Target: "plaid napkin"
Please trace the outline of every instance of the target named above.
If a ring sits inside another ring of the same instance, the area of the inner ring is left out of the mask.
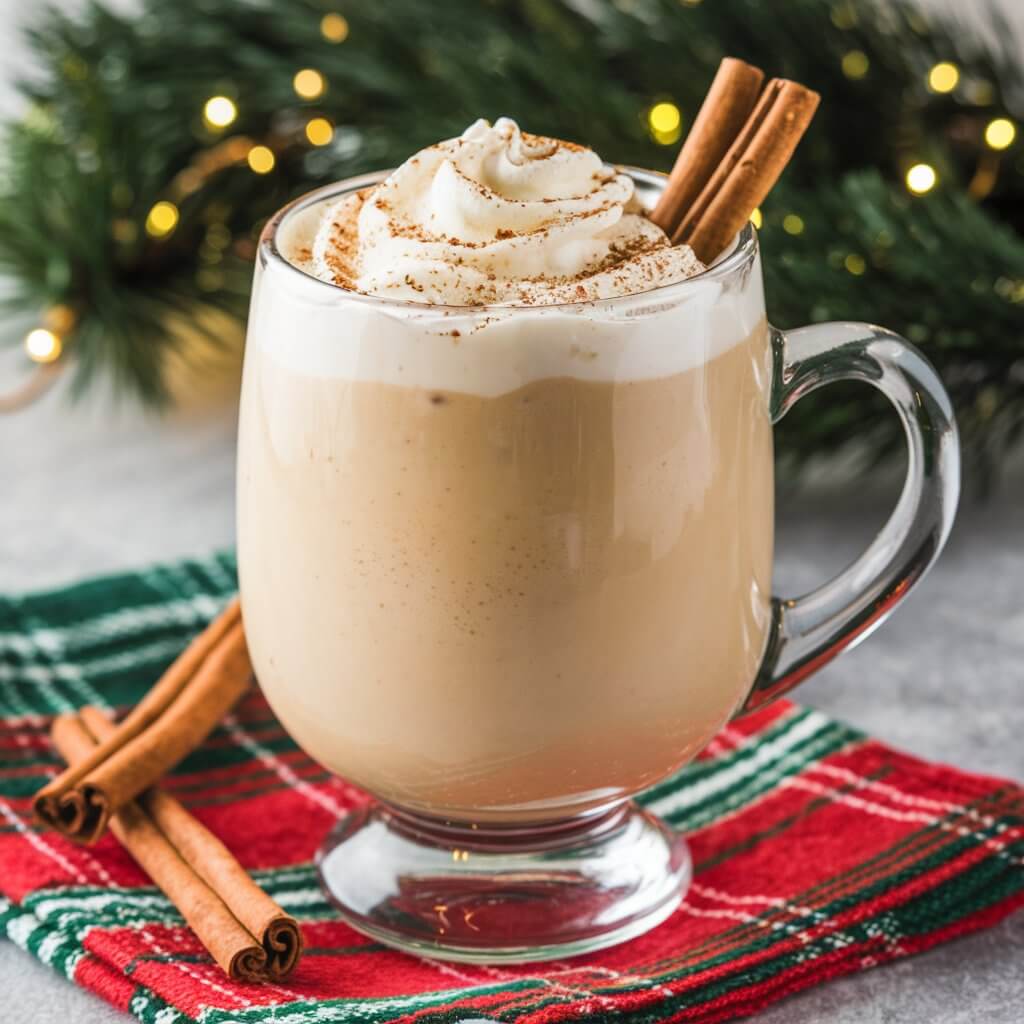
[[[436,963],[391,951],[343,925],[317,886],[310,859],[336,819],[365,797],[306,758],[289,740],[258,693],[248,697],[166,785],[224,840],[272,896],[303,923],[307,949],[297,972],[282,984],[248,985],[227,981],[169,904],[109,835],[91,849],[77,847],[31,823],[30,796],[59,766],[46,734],[51,715],[89,702],[120,710],[134,702],[235,588],[234,562],[224,556],[79,584],[63,591],[0,601],[0,932],[69,978],[148,1022],[318,1022],[450,1021],[471,1018],[541,1022],[596,1020],[615,1014],[623,1022],[716,1021],[742,1016],[809,985],[914,953],[996,922],[1024,903],[1024,792],[1014,783],[967,774],[905,756],[817,712],[782,701],[725,729],[693,766],[642,795],[643,802],[689,835],[697,876],[683,907],[653,932],[614,949],[562,962],[498,968]]]

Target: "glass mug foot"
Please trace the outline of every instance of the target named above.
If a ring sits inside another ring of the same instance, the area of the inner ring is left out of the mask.
[[[346,921],[358,931],[406,952],[449,960],[485,963],[543,961],[594,951],[640,935],[667,918],[680,903],[692,878],[692,863],[684,838],[632,803],[620,803],[584,817],[536,826],[471,826],[423,818],[379,804],[357,809],[341,821],[316,858],[321,883]]]

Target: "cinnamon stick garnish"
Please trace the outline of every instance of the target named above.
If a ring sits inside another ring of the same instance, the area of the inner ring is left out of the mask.
[[[256,886],[223,844],[191,815],[177,800],[160,790],[150,789],[138,799],[123,803],[110,820],[110,830],[173,903],[214,959],[234,980],[249,981],[281,978],[294,968],[303,947],[298,923]],[[51,734],[55,745],[72,768],[91,758],[98,746],[116,734],[117,729],[98,708],[85,708],[80,715],[62,715],[55,720]]]
[[[671,237],[681,220],[721,163],[755,106],[765,75],[760,69],[735,58],[726,57],[722,61],[710,88],[679,153],[668,182],[649,218]]]
[[[774,78],[766,87],[757,104],[719,166],[683,218],[671,237],[674,244],[688,243],[701,261],[708,263],[716,257],[746,222],[753,211],[765,198],[780,176],[811,120],[820,100],[819,95],[796,82]]]
[[[797,82],[773,78],[758,96],[763,76],[761,70],[734,58],[724,58],[650,218],[665,231],[673,244],[688,244],[702,263],[710,264],[741,229],[778,180],[812,118],[821,97]]]
[[[74,840],[91,844],[102,834],[111,815],[151,785],[202,742],[223,715],[250,685],[251,670],[237,599],[197,637],[129,715],[76,766],[67,770],[37,793],[33,805],[38,819]]]

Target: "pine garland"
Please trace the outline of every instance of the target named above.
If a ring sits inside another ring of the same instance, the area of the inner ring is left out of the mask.
[[[145,0],[140,14],[120,15],[96,2],[78,17],[50,11],[29,36],[43,72],[21,88],[32,104],[26,117],[6,128],[0,156],[0,269],[16,282],[11,305],[64,314],[79,390],[104,375],[151,404],[167,401],[169,366],[183,357],[181,318],[206,331],[210,348],[227,343],[215,324],[244,316],[255,240],[263,220],[287,199],[322,182],[399,162],[417,148],[458,132],[476,116],[512,115],[531,130],[584,141],[613,161],[667,169],[678,146],[655,141],[647,115],[654,102],[670,101],[691,118],[724,52],[813,85],[824,97],[819,117],[762,214],[769,315],[781,327],[839,317],[876,320],[908,335],[935,361],[954,399],[970,465],[988,476],[1024,434],[1024,237],[1024,156],[1019,142],[1000,153],[983,144],[984,126],[1024,105],[1024,78],[1011,35],[992,13],[997,43],[987,46],[963,26],[928,20],[914,9],[874,0],[713,0],[380,0],[372,4],[343,0]],[[882,452],[898,447],[897,422],[861,391],[830,391],[801,404],[785,423],[781,446],[796,462],[867,432]],[[215,94],[230,98],[238,117],[223,131],[203,122],[204,104]],[[918,161],[934,167],[940,184],[924,196],[910,196],[903,176]],[[928,90],[928,70],[941,60],[955,63],[960,80],[951,94]],[[306,102],[296,95],[293,77],[304,66],[321,72],[327,89]],[[246,158],[255,143],[270,148],[276,161],[270,173],[254,173]],[[329,145],[311,145],[305,127],[316,116],[334,126]]]

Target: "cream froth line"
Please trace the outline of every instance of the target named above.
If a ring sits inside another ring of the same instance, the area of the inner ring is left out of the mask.
[[[272,260],[260,270],[267,278],[256,293],[248,344],[259,347],[281,368],[315,378],[371,381],[492,397],[508,393],[535,380],[558,377],[594,381],[646,380],[670,376],[707,363],[750,336],[763,318],[762,285],[756,272],[742,289],[727,293],[715,277],[694,280],[679,289],[629,296],[594,304],[454,310],[401,303],[377,303],[340,288],[334,288]],[[333,199],[290,213],[279,230],[279,246],[285,250],[306,244],[320,217],[320,208]],[[344,308],[344,331],[338,330],[340,308]]]

